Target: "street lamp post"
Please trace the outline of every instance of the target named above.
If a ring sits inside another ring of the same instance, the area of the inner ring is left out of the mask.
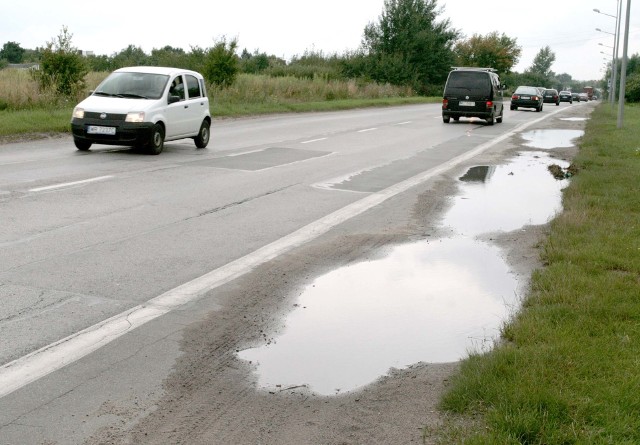
[[[628,44],[629,30],[630,14],[631,0],[627,0],[626,16],[625,23],[625,31],[623,49],[623,54],[621,72],[619,102],[617,125],[618,129],[622,128],[623,124],[624,105],[626,89],[626,76],[627,62]]]
[[[610,33],[603,31],[598,28],[596,30],[610,34],[614,35],[614,42],[612,62],[612,71],[610,80],[611,84],[609,91],[609,98],[612,108],[615,101],[615,95],[617,79],[617,59],[619,38],[620,16],[620,12],[621,4],[622,0],[617,0],[618,4],[618,11],[617,15],[613,15],[601,12],[599,9],[593,9],[594,12],[614,18],[616,21],[616,33]]]

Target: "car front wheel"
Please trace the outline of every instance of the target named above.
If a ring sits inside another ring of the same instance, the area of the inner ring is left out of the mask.
[[[164,128],[159,124],[155,124],[152,130],[151,136],[148,147],[150,153],[156,155],[160,154],[162,152],[163,148],[165,134],[164,133]]]
[[[92,143],[88,141],[80,139],[74,139],[74,143],[77,149],[83,151],[87,151],[91,147]]]

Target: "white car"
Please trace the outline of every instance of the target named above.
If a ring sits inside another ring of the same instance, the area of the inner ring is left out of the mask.
[[[206,148],[210,138],[211,117],[204,79],[201,74],[193,71],[175,68],[157,67],[130,67],[119,69],[110,74],[91,94],[74,108],[71,123],[73,137],[76,148],[83,151],[89,150],[92,144],[123,145],[127,146],[144,147],[152,154],[159,154],[163,150],[164,142],[186,138],[192,138],[197,148]]]

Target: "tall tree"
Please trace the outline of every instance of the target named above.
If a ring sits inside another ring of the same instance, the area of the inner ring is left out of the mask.
[[[513,67],[519,60],[521,53],[521,47],[517,45],[516,39],[510,38],[504,34],[500,35],[496,31],[484,36],[475,34],[470,38],[457,42],[454,50],[457,57],[457,63],[462,66],[485,67],[495,68],[499,73],[506,74],[510,72]]]
[[[370,75],[374,80],[401,85],[410,85],[419,90],[431,84],[440,84],[444,82],[454,60],[453,47],[458,31],[451,29],[449,20],[435,21],[441,12],[437,5],[437,0],[385,0],[384,9],[377,23],[370,23],[365,27],[363,41],[363,50],[368,55]]]
[[[556,56],[549,46],[545,46],[544,48],[541,48],[535,57],[531,66],[528,71],[533,74],[546,78],[553,76],[553,72],[551,71],[551,67],[556,58]]]
[[[10,41],[5,43],[0,51],[0,59],[4,59],[11,63],[22,63],[25,49],[21,48],[19,44],[15,42]]]

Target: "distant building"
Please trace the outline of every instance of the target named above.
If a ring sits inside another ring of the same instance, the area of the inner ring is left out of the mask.
[[[41,69],[39,63],[23,63],[19,64],[8,64],[7,67],[9,68],[20,69],[25,69],[23,70],[31,69],[37,70]]]

